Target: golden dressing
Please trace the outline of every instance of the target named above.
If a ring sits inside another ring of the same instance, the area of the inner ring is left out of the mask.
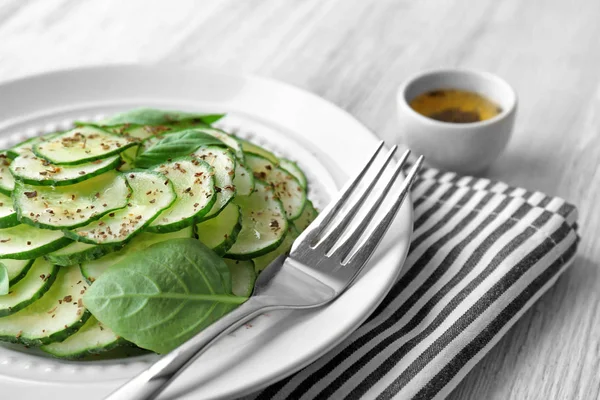
[[[410,102],[410,106],[417,112],[427,117],[440,121],[454,123],[468,123],[486,120],[494,117],[503,111],[501,107],[484,97],[476,93],[453,89],[441,89],[424,93],[416,97]]]

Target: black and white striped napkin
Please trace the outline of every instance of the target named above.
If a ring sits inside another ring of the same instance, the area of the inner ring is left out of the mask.
[[[550,287],[573,260],[578,242],[575,207],[562,199],[488,180],[461,176],[432,169],[423,169],[413,188],[412,195],[415,213],[414,231],[410,251],[401,277],[380,306],[365,323],[341,344],[305,369],[249,397],[256,400],[323,399],[441,399],[447,396],[459,382],[498,341],[526,310]]]

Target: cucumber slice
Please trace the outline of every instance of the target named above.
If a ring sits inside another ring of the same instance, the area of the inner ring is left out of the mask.
[[[24,308],[38,299],[49,290],[57,275],[58,268],[42,258],[39,258],[34,261],[25,277],[15,284],[10,286],[10,292],[6,295],[0,296],[0,317],[4,317],[12,314]]]
[[[61,165],[70,165],[86,163],[99,159],[103,159],[122,152],[137,143],[134,139],[126,136],[118,135],[111,133],[94,126],[89,125],[76,128],[72,130],[57,135],[44,142],[36,143],[33,147],[33,151],[37,156],[45,159],[54,164]]]
[[[306,191],[292,174],[270,162],[266,158],[252,154],[247,154],[246,161],[247,165],[251,168],[256,178],[263,180],[273,185],[275,193],[281,201],[284,207],[288,219],[293,220],[300,216],[304,208],[307,198]]]
[[[214,217],[225,208],[235,195],[235,188],[233,184],[236,163],[233,154],[227,149],[215,146],[209,146],[198,149],[191,155],[209,164],[213,168],[214,174],[214,180],[216,195],[216,199],[214,204],[210,210],[203,218],[204,220]]]
[[[118,171],[122,172],[126,172],[131,170],[135,168],[135,160],[137,152],[138,146],[134,146],[129,148],[122,153],[121,154],[122,162],[118,169]]]
[[[29,154],[33,152],[33,148],[36,144],[41,143],[47,141],[60,132],[52,133],[40,136],[33,137],[26,140],[12,147],[11,149],[7,150],[7,156],[12,159],[16,158],[22,154]]]
[[[8,273],[9,283],[10,287],[15,284],[25,277],[27,273],[30,269],[32,265],[35,260],[20,260],[8,259],[4,259],[0,261],[6,268]]]
[[[281,255],[289,252],[295,239],[298,237],[301,232],[305,230],[316,217],[318,214],[311,201],[307,199],[306,205],[300,217],[295,220],[291,223],[285,239],[279,247],[273,251],[262,256],[255,258],[254,262],[257,273],[261,271],[269,265],[274,260]]]
[[[214,185],[213,169],[205,162],[189,157],[184,157],[165,164],[160,165],[154,169],[165,175],[173,184],[177,197],[171,206],[164,210],[159,215],[148,227],[149,232],[172,232],[191,225],[208,213],[216,200]]]
[[[127,358],[152,354],[152,352],[129,344],[129,342],[124,342],[124,345],[120,345],[110,350],[97,354],[91,354],[80,358],[79,361],[90,361],[113,360]]]
[[[270,186],[256,179],[255,190],[250,196],[236,196],[232,202],[239,205],[242,216],[242,228],[233,246],[228,251],[225,257],[242,260],[251,259],[267,253],[278,247],[283,240],[288,229],[288,224],[282,204],[276,197]]]
[[[6,228],[18,225],[20,223],[18,219],[17,214],[12,205],[12,198],[4,194],[0,193],[0,228]]]
[[[317,216],[318,214],[317,210],[314,207],[311,201],[307,199],[306,204],[302,213],[298,218],[293,221],[293,223],[297,230],[300,232],[304,231]]]
[[[102,353],[113,349],[126,341],[115,334],[111,329],[104,325],[95,318],[92,315],[79,330],[61,342],[51,343],[47,345],[41,346],[41,350],[56,357],[70,359],[78,359],[89,355]]]
[[[250,195],[254,189],[254,177],[252,171],[245,166],[239,159],[237,159],[234,176],[233,183],[237,195],[246,196]]]
[[[44,256],[46,259],[54,264],[62,266],[68,266],[88,261],[94,260],[119,249],[122,245],[97,245],[79,242],[72,242],[66,246],[53,252],[49,253]]]
[[[63,247],[72,241],[65,237],[61,231],[38,229],[25,224],[21,224],[10,228],[0,229],[0,259],[8,259],[27,260],[37,258]]]
[[[104,126],[99,126],[99,128],[118,135],[125,135],[133,138],[139,140],[146,138],[147,133],[142,129],[146,126],[141,126],[129,124],[122,124],[124,125]],[[132,169],[134,164],[134,161],[138,152],[139,144],[135,144],[124,151],[120,153],[123,163],[119,168],[120,171],[126,171]],[[90,125],[88,124],[82,124],[78,126]],[[138,129],[140,134],[138,135]]]
[[[193,230],[191,226],[178,231],[164,234],[148,233],[143,233],[135,237],[124,247],[120,250],[106,255],[95,260],[82,263],[80,267],[83,275],[90,284],[94,281],[109,267],[120,261],[131,252],[136,252],[144,249],[156,243],[171,239],[180,238],[188,238],[193,237]]]
[[[6,154],[7,153],[0,153],[0,193],[5,195],[10,196],[14,188],[15,183],[14,178],[11,173],[9,167],[10,165],[10,161]]]
[[[241,222],[241,213],[238,205],[232,204],[228,204],[217,217],[205,221],[196,225],[196,231],[199,240],[222,257],[236,240],[239,233],[242,227]]]
[[[253,259],[254,263],[255,269],[257,273],[263,270],[272,262],[278,257],[289,252],[295,239],[300,235],[292,223],[290,224],[285,238],[279,246],[274,250],[268,253]]]
[[[123,244],[153,221],[162,211],[167,208],[175,201],[176,197],[171,181],[161,174],[153,171],[134,171],[126,173],[127,181],[132,190],[132,194],[126,207],[112,212],[85,226],[65,233],[66,236],[74,240],[86,243],[103,245],[108,244]]]
[[[243,161],[245,157],[243,150],[241,141],[237,138],[219,129],[206,127],[208,128],[197,128],[202,131],[217,138],[227,146],[233,150],[236,157]]]
[[[74,126],[81,128],[81,127],[90,126],[104,130],[111,133],[120,135],[124,135],[126,130],[131,127],[137,125],[129,124],[121,124],[111,125],[95,124],[87,122],[82,122],[76,121]]]
[[[266,159],[275,165],[279,165],[280,159],[271,152],[264,148],[258,145],[243,139],[239,139],[241,143],[243,152],[259,156]]]
[[[49,229],[71,229],[88,224],[90,220],[95,220],[112,211],[127,206],[130,189],[124,176],[115,171],[110,171],[103,174],[73,185],[55,187],[47,186],[35,186],[17,182],[13,196],[14,204],[20,221],[33,226]]]
[[[164,125],[130,125],[123,130],[122,134],[135,138],[141,141],[142,140],[158,135],[164,134],[173,131],[181,129],[170,126]]]
[[[279,161],[279,166],[291,174],[297,179],[301,186],[305,189],[307,188],[307,179],[304,173],[301,168],[297,164],[297,163],[287,159],[281,158]]]
[[[112,126],[102,128],[113,133],[125,135],[135,138],[141,141],[153,137],[159,136],[186,129],[194,128],[196,126],[203,128],[209,127],[208,125],[202,124],[194,124],[188,120],[174,123],[166,123],[154,125],[150,125],[128,124]]]
[[[44,159],[37,157],[31,153],[28,154],[23,154],[13,160],[9,168],[11,172],[16,179],[28,184],[44,186],[60,186],[69,185],[84,181],[88,179],[119,167],[121,160],[118,155],[78,165],[68,165],[60,166],[51,164]]]
[[[47,292],[38,300],[14,314],[0,318],[0,340],[21,343],[30,346],[37,346],[63,340],[79,329],[91,315],[83,306],[82,298],[87,288],[87,284],[81,274],[78,267],[56,267],[58,271],[55,275],[56,279]]]
[[[252,261],[248,260],[244,261],[238,260],[224,259],[224,260],[228,267],[231,274],[232,284],[232,291],[235,296],[250,297],[254,289],[254,285],[256,278],[256,274],[254,264]]]

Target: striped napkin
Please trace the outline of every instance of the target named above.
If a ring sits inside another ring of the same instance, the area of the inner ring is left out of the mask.
[[[504,183],[443,172],[433,169],[423,169],[412,190],[415,218],[411,247],[402,275],[380,306],[361,327],[337,347],[303,370],[249,397],[257,400],[278,399],[441,399],[449,395],[459,382],[498,341],[526,310],[552,285],[573,260],[578,242],[575,207],[562,199],[509,186]]]

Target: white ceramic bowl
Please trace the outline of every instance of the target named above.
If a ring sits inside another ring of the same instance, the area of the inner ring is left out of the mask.
[[[440,69],[421,73],[407,80],[398,90],[397,98],[400,129],[404,141],[416,154],[423,154],[430,165],[443,169],[468,174],[477,174],[486,169],[502,152],[510,139],[517,108],[517,96],[510,85],[494,74],[479,71],[459,69]],[[438,121],[421,115],[411,108],[409,104],[415,97],[426,92],[439,89],[459,89],[481,94],[501,107],[503,112],[493,118],[475,123],[451,123]]]

